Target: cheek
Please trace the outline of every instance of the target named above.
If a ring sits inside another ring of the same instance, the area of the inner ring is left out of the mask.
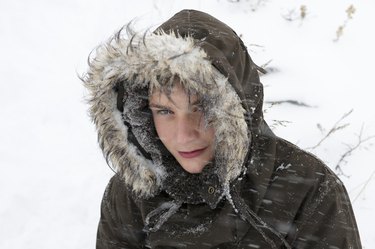
[[[207,141],[211,144],[213,144],[215,141],[215,132],[214,128],[210,128],[207,130],[206,131],[204,136],[206,141]]]
[[[168,123],[169,122],[164,122],[163,119],[154,118],[154,122],[155,128],[159,138],[160,138],[162,142],[166,145],[165,142],[166,142],[170,141],[173,136],[173,130]]]

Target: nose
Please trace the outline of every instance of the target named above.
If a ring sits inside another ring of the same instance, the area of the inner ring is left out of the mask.
[[[196,118],[189,115],[180,118],[176,124],[176,140],[178,144],[183,144],[183,145],[191,143],[193,141],[199,137],[200,124],[200,120]]]

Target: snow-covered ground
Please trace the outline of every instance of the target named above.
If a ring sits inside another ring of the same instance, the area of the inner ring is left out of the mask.
[[[350,145],[355,146],[362,126],[364,139],[375,134],[374,90],[374,75],[373,66],[375,37],[371,24],[375,23],[374,1],[366,0],[349,1],[251,0],[230,1],[226,0],[191,0],[187,1],[155,0],[122,1],[118,0],[11,1],[0,0],[0,118],[0,248],[60,249],[73,248],[94,248],[102,194],[112,172],[106,165],[97,144],[94,128],[87,115],[87,107],[84,102],[85,91],[77,75],[83,74],[87,68],[86,59],[91,50],[123,25],[136,18],[136,26],[140,28],[154,27],[181,9],[190,8],[206,11],[228,24],[242,36],[255,62],[260,65],[272,60],[267,66],[274,71],[262,77],[265,88],[265,101],[294,100],[314,106],[310,108],[287,104],[265,106],[267,122],[274,126],[275,133],[305,148],[314,146],[344,114],[353,109],[352,113],[339,124],[351,124],[334,133],[317,148],[311,151],[319,156],[333,169]],[[375,219],[373,215],[375,202],[375,167],[372,156],[375,150],[373,143],[375,139],[366,142],[350,156],[342,166],[343,172],[351,177],[341,176],[351,197],[361,235],[364,249],[375,249],[375,240],[372,229]],[[352,18],[347,20],[346,10],[352,3],[356,10]],[[340,39],[335,42],[337,28],[347,22]],[[306,5],[306,16],[301,18],[301,5]],[[325,130],[324,134],[317,128],[318,124]],[[277,125],[277,121],[282,121],[286,126]],[[293,17],[294,21],[287,21],[286,17]]]

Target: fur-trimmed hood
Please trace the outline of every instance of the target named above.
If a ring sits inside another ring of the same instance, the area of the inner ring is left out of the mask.
[[[273,134],[263,119],[262,109],[263,89],[257,73],[258,67],[252,62],[246,48],[238,35],[225,24],[205,13],[191,10],[183,10],[164,23],[153,33],[135,33],[130,30],[119,32],[106,43],[97,48],[90,62],[90,66],[84,82],[89,91],[90,114],[97,128],[99,143],[108,162],[118,173],[110,181],[103,198],[101,217],[98,230],[97,248],[254,248],[361,248],[358,232],[348,196],[341,182],[320,160]],[[152,88],[171,90],[175,76],[189,92],[199,96],[206,124],[212,125],[215,131],[215,148],[214,160],[205,166],[201,174],[189,174],[182,168],[157,137],[148,101]]]
[[[201,96],[206,123],[214,126],[216,139],[215,152],[215,162],[209,174],[214,173],[219,189],[218,198],[213,205],[230,190],[230,186],[246,169],[246,162],[249,155],[252,138],[261,132],[261,128],[264,124],[262,111],[263,89],[258,76],[257,67],[252,61],[243,43],[237,34],[225,24],[207,14],[197,11],[185,10],[178,13],[152,33],[136,33],[127,28],[118,32],[107,42],[97,48],[89,63],[89,69],[84,81],[89,93],[90,114],[98,130],[98,141],[107,161],[122,177],[127,186],[140,198],[150,198],[164,189],[173,196],[175,192],[168,179],[173,175],[189,178],[194,177],[181,170],[176,174],[171,168],[176,168],[176,162],[167,156],[167,152],[157,137],[148,105],[150,89],[171,86],[174,76],[178,76],[185,88]]]

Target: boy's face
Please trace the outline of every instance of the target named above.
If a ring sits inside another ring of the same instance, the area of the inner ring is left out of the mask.
[[[184,88],[179,84],[175,84],[169,97],[164,93],[157,90],[149,97],[149,105],[152,111],[153,118],[157,133],[163,144],[185,170],[190,173],[200,173],[203,169],[213,158],[214,153],[215,133],[213,127],[205,127],[203,114],[197,96],[191,94],[189,102],[189,97]]]

